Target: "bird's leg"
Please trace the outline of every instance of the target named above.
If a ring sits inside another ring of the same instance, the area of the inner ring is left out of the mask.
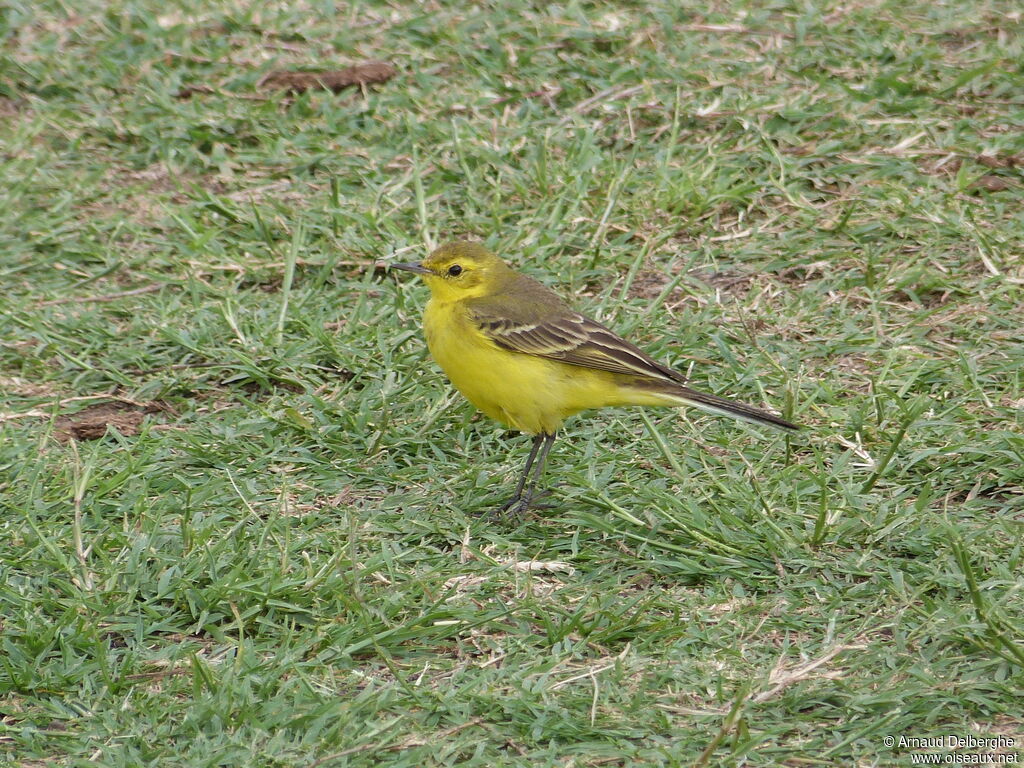
[[[508,513],[513,516],[519,516],[528,509],[545,466],[548,454],[555,439],[555,434],[539,433],[534,438],[529,455],[513,496],[495,514]],[[534,468],[534,464],[539,455],[539,460]]]
[[[538,459],[532,478],[525,494],[522,499],[524,503],[524,510],[528,508],[536,490],[536,488],[543,474],[549,452],[555,440],[555,434],[540,433],[543,440],[540,449]]]
[[[518,482],[513,496],[498,509],[492,513],[492,517],[496,517],[517,507],[521,502],[524,488],[531,472],[531,469],[545,436],[543,433],[538,433],[533,439],[530,452],[526,461],[525,466]]]
[[[527,459],[522,473],[511,501],[515,502],[521,499],[526,482],[531,472],[531,469],[537,455],[539,449],[546,436],[544,433],[539,433],[533,438],[530,452]]]

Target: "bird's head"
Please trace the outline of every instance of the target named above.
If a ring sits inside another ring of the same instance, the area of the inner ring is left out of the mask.
[[[396,263],[389,266],[423,275],[430,289],[432,297],[444,301],[451,301],[477,297],[491,292],[510,271],[503,261],[480,244],[468,241],[455,241],[440,246],[432,252],[421,263]]]

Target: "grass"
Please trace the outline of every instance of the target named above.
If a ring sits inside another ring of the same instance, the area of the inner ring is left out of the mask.
[[[1016,3],[850,3],[827,10],[803,3],[497,4],[118,3],[10,2],[2,8],[0,310],[0,756],[12,765],[308,766],[909,765],[912,750],[886,747],[885,737],[1005,736],[1024,748],[1024,595],[1021,590],[1024,367],[1022,22]],[[480,518],[512,484],[529,442],[473,414],[427,358],[417,322],[425,289],[381,268],[453,235],[480,238],[707,389],[777,408],[807,427],[793,439],[689,412],[616,410],[572,421],[552,455],[553,507],[512,528]],[[369,58],[395,62],[399,76],[366,92],[270,94],[257,85],[271,69],[343,67]],[[101,440],[83,422],[98,403],[121,414]]]

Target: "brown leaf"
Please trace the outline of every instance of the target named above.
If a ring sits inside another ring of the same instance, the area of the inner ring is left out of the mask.
[[[1024,164],[1024,155],[1012,155],[980,154],[974,160],[984,166],[992,169],[1007,168],[1013,168]]]
[[[316,72],[282,71],[273,72],[264,77],[259,86],[265,89],[284,90],[293,93],[301,93],[311,89],[326,89],[337,93],[348,87],[369,85],[383,83],[394,77],[398,71],[392,64],[381,61],[370,61],[340,70]]]
[[[107,402],[95,404],[73,414],[58,417],[54,424],[54,437],[61,442],[67,442],[71,440],[92,440],[104,437],[109,427],[113,425],[123,436],[132,436],[138,434],[144,415],[162,410],[156,405],[134,405],[123,402]]]
[[[991,174],[980,177],[971,184],[972,189],[982,189],[991,192],[997,192],[1006,190],[1013,186],[1010,180],[1001,176]]]

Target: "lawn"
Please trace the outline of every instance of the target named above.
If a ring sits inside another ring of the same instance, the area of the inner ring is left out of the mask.
[[[948,758],[1024,759],[1024,69],[1024,20],[1018,2],[684,3],[200,2],[15,0],[0,7],[0,760],[12,766],[782,766],[900,766],[947,749],[913,741],[941,737],[997,739]],[[416,260],[452,236],[478,239],[708,390],[780,412],[805,427],[792,436],[690,411],[622,409],[586,414],[570,422],[550,457],[548,506],[516,524],[486,516],[510,492],[530,442],[473,412],[428,357],[419,324],[427,289],[386,262]],[[379,78],[337,90],[284,91],[272,72],[335,71],[374,61]]]

